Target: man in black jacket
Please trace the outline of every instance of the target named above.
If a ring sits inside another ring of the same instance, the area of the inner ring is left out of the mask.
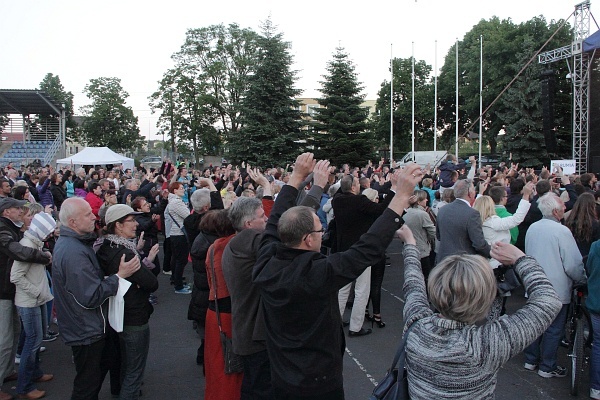
[[[22,207],[26,202],[10,198],[0,199],[0,336],[0,383],[4,380],[17,380],[17,375],[14,371],[14,364],[16,344],[19,338],[20,324],[14,301],[16,288],[10,281],[11,268],[14,260],[45,264],[52,262],[50,253],[22,246],[18,241],[23,237],[20,228],[23,224],[23,212]],[[0,391],[0,399],[8,399],[13,397]]]
[[[328,257],[320,253],[322,229],[319,219],[310,207],[293,206],[300,184],[313,169],[315,174],[328,174],[329,162],[321,161],[315,164],[312,153],[304,153],[297,158],[293,174],[278,196],[268,221],[259,252],[258,260],[253,271],[253,281],[260,289],[266,329],[266,342],[271,368],[274,399],[344,399],[342,369],[345,342],[338,304],[338,290],[356,278],[370,265],[379,260],[392,239],[395,232],[403,223],[401,216],[408,205],[408,199],[422,175],[418,165],[410,165],[394,174],[393,179],[398,188],[398,193],[391,201],[388,208],[361,239],[346,251],[333,254]]]
[[[358,241],[363,234],[367,232],[375,220],[384,212],[395,193],[393,182],[391,191],[382,203],[375,203],[360,193],[359,179],[350,175],[345,175],[340,182],[340,191],[334,197],[332,201],[336,224],[336,252],[345,251]],[[365,312],[369,297],[371,280],[371,271],[369,266],[355,281],[355,296],[350,319],[349,336],[361,336],[370,334],[372,330],[363,328]],[[352,284],[351,282],[340,290],[338,297],[340,314],[343,314]],[[381,259],[374,263],[384,262],[385,253],[383,253]]]

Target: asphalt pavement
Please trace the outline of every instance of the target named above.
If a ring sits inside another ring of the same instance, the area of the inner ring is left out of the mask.
[[[152,400],[173,400],[204,399],[204,380],[201,366],[196,365],[195,361],[199,338],[186,317],[190,296],[175,294],[166,275],[161,274],[159,278],[158,303],[150,320],[151,342],[141,399]],[[352,400],[367,399],[379,379],[383,377],[392,360],[400,339],[403,309],[401,244],[394,240],[387,253],[391,256],[391,266],[386,268],[382,297],[382,316],[387,325],[383,328],[374,327],[372,334],[361,337],[346,337],[347,350],[344,359],[344,382],[346,399]],[[569,378],[545,379],[522,368],[523,356],[519,355],[511,359],[499,372],[495,398],[500,400],[569,399]],[[42,368],[45,373],[53,373],[55,377],[53,381],[38,384],[38,389],[47,391],[46,399],[69,399],[74,373],[70,348],[64,345],[59,337],[57,341],[44,343],[48,350],[42,354]],[[515,291],[507,304],[509,313],[523,305],[525,301],[522,289]],[[99,399],[111,399],[108,379],[105,380]],[[559,364],[565,366],[570,363],[565,349],[559,348]],[[589,379],[585,375],[580,397],[588,399]],[[184,270],[188,281],[192,281],[191,263]],[[14,394],[14,385],[4,384],[2,389]],[[370,322],[366,321],[364,327],[370,327]]]

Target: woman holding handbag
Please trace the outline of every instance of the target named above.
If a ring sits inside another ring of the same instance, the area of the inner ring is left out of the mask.
[[[243,375],[241,371],[236,373],[226,372],[224,345],[225,339],[230,339],[232,335],[231,316],[231,300],[222,271],[221,260],[224,248],[234,236],[235,232],[225,210],[215,211],[216,225],[220,226],[219,233],[220,237],[209,247],[205,261],[209,288],[209,301],[205,324],[205,341],[204,360],[206,381],[204,400],[240,400]]]

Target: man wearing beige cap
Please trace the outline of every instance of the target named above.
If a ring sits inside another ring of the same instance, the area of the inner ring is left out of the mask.
[[[86,399],[96,400],[102,384],[102,371],[101,362],[105,341],[105,331],[107,308],[107,298],[117,293],[120,279],[127,278],[141,267],[137,256],[126,263],[123,256],[117,273],[105,278],[92,247],[96,237],[94,233],[95,217],[89,204],[81,198],[68,198],[62,205],[59,217],[62,224],[60,236],[55,246],[52,273],[57,317],[60,322],[61,337],[67,345],[71,346],[76,372],[71,399],[76,400]]]

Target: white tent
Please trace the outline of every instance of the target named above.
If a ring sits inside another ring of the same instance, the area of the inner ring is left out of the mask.
[[[94,165],[117,164],[122,164],[124,169],[134,169],[134,160],[116,153],[107,147],[87,147],[78,153],[72,156],[62,159],[57,160],[57,165]]]

